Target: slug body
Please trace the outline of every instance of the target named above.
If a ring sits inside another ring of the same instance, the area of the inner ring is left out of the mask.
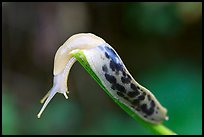
[[[41,99],[42,104],[47,97],[47,99],[40,112],[38,115],[38,118],[54,95],[58,92],[64,94],[65,98],[68,98],[66,93],[68,93],[67,86],[67,81],[70,70],[72,66],[76,61],[76,58],[72,55],[77,52],[82,51],[85,56],[88,63],[92,70],[100,80],[103,85],[111,95],[115,99],[122,103],[132,111],[142,118],[144,120],[148,122],[156,124],[160,123],[164,120],[167,120],[168,118],[166,115],[167,111],[157,100],[155,97],[149,90],[137,83],[128,71],[125,66],[121,59],[115,50],[107,43],[102,39],[92,34],[88,33],[83,33],[74,35],[67,40],[58,50],[55,56],[54,69],[54,86],[46,95],[42,100]]]

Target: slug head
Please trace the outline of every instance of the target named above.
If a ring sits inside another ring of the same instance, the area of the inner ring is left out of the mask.
[[[64,95],[67,100],[68,98],[68,97],[66,93],[69,93],[67,89],[67,81],[69,74],[71,68],[76,61],[76,60],[72,55],[71,53],[78,50],[87,49],[93,48],[106,42],[101,38],[93,34],[89,33],[79,33],[81,34],[76,34],[70,37],[57,51],[55,55],[54,64],[54,68],[53,73],[54,75],[53,86],[49,92],[42,98],[40,102],[42,103],[45,101],[44,105],[43,106],[37,116],[38,116],[39,119],[41,115],[44,110],[48,104],[57,92],[58,92]]]

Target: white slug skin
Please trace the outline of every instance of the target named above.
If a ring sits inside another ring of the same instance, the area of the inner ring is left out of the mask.
[[[69,97],[65,94],[68,93],[67,86],[67,81],[69,74],[70,69],[76,60],[73,56],[72,53],[82,50],[83,51],[88,62],[91,68],[95,73],[109,92],[110,92],[113,97],[117,99],[128,107],[146,121],[153,123],[159,123],[168,118],[166,115],[167,111],[157,100],[151,92],[145,88],[135,81],[126,68],[119,56],[113,48],[101,38],[93,34],[89,33],[81,33],[72,36],[57,50],[54,61],[54,68],[53,72],[54,76],[52,89],[49,91],[41,101],[43,103],[46,98],[47,99],[39,113],[37,118],[39,118],[46,107],[51,100],[57,92],[64,94],[65,98]]]
[[[89,49],[97,46],[102,44],[106,42],[101,38],[93,34],[89,33],[79,33],[81,34],[76,34],[72,36],[57,50],[54,61],[54,67],[53,74],[56,75],[63,71],[67,63],[70,59],[73,56],[70,53],[71,51],[76,50],[85,49]]]
[[[126,68],[124,64],[118,55],[115,51],[109,44],[105,43],[95,48],[84,50],[83,51],[86,57],[88,62],[92,69],[101,81],[102,83],[111,94],[112,96],[124,104],[132,110],[137,114],[143,119],[148,122],[158,124],[156,123],[160,123],[164,120],[169,118],[166,116],[167,110],[163,107],[161,105],[150,91],[145,88],[135,81]],[[134,94],[131,95],[133,96],[128,96],[129,92],[136,92],[140,93],[138,95]],[[133,99],[134,100],[138,101],[138,103],[134,103]],[[105,47],[109,47],[107,51]],[[144,107],[144,104],[146,104],[146,107]],[[151,104],[152,100],[154,103]],[[105,55],[105,54],[109,54],[110,55]],[[143,96],[144,97],[139,97],[139,96]],[[145,95],[142,94],[145,93]],[[116,65],[119,64],[121,65]]]

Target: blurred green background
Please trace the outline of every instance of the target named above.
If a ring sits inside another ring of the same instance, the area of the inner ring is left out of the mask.
[[[202,134],[202,70],[202,3],[196,3],[190,2],[184,3],[147,3],[90,3],[73,2],[59,3],[17,3],[3,2],[2,5],[2,118],[2,134],[91,134],[152,134],[149,130],[140,125],[118,106],[113,101],[99,86],[78,62],[72,68],[68,83],[70,93],[67,101],[62,94],[57,94],[50,103],[39,120],[37,114],[42,106],[39,101],[47,92],[52,87],[53,73],[52,75],[54,56],[56,51],[68,38],[74,34],[82,32],[90,32],[99,36],[109,43],[118,53],[134,78],[141,84],[153,92],[162,105],[168,109],[169,120],[163,123],[178,134]]]

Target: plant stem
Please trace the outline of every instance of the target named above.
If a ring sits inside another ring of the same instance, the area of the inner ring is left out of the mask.
[[[95,73],[94,73],[86,59],[85,55],[84,55],[83,51],[79,50],[79,51],[72,53],[73,55],[85,69],[94,79],[103,89],[114,101],[116,103],[125,111],[135,120],[142,125],[150,130],[155,134],[162,135],[175,135],[177,134],[166,127],[162,124],[154,124],[147,122],[142,119],[130,109],[122,103],[115,99],[110,93],[104,86],[100,80]]]

